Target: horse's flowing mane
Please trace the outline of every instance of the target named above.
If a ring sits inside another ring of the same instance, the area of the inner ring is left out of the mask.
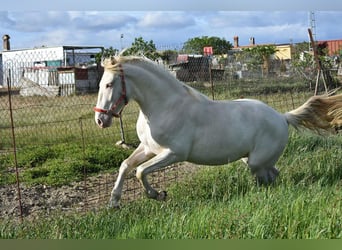
[[[102,59],[102,61],[101,63],[103,67],[107,70],[108,70],[116,72],[118,69],[119,64],[126,63],[130,63],[148,61],[152,62],[152,61],[148,59],[143,57],[133,56],[122,56],[118,55],[120,56],[113,56]]]
[[[137,65],[137,66],[141,65],[144,69],[148,70],[163,77],[169,78],[168,81],[175,81],[180,82],[175,77],[171,75],[169,71],[168,71],[163,67],[160,66],[160,65],[146,57],[140,56],[120,56],[119,54],[119,56],[107,58],[103,60],[102,64],[105,69],[113,72],[117,72],[120,71],[120,65],[123,64]]]
[[[120,71],[119,64],[127,64],[136,65],[143,64],[145,69],[146,68],[153,70],[154,74],[158,74],[164,78],[164,84],[168,83],[183,87],[187,93],[197,99],[204,99],[208,100],[208,97],[184,83],[180,81],[176,78],[168,71],[163,67],[146,57],[140,56],[119,56],[114,57],[106,58],[102,61],[102,65],[105,69],[116,73]]]

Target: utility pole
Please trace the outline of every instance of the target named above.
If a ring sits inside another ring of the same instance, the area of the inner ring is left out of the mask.
[[[120,38],[121,52],[123,49],[123,42],[124,34],[122,34],[121,33]]]
[[[322,65],[318,56],[317,47],[315,41],[313,37],[313,34],[310,28],[309,27],[308,31],[310,39],[313,49],[313,53],[316,66],[317,70],[317,74],[315,90],[315,95],[317,95],[318,89],[319,79],[322,78],[324,85],[326,94],[328,91],[327,84],[325,78],[326,78],[325,73],[325,72],[323,69],[323,65]]]
[[[309,51],[312,51],[314,48],[315,44],[312,44],[312,40],[315,42],[316,40],[317,42],[316,37],[316,24],[315,15],[314,11],[310,11],[309,14],[309,24],[312,35],[312,39],[310,37],[309,47]]]

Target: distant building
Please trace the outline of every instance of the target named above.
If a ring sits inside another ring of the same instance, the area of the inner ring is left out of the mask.
[[[251,78],[255,78],[264,75],[260,67],[260,71],[252,71],[248,69],[246,62],[242,61],[234,61],[235,56],[234,55],[241,52],[244,49],[251,48],[257,46],[275,46],[276,50],[272,57],[273,61],[269,69],[268,75],[276,75],[280,70],[280,66],[282,69],[282,75],[289,66],[290,62],[292,58],[292,44],[288,43],[282,44],[256,44],[254,37],[250,37],[248,45],[239,45],[239,37],[235,36],[232,50],[228,51],[228,60],[230,63],[230,68],[236,70],[233,77],[242,78],[248,77]]]
[[[276,59],[283,60],[291,60],[292,58],[292,45],[290,44],[275,44],[277,51],[274,56]]]
[[[281,60],[291,60],[292,58],[292,46],[290,43],[278,44],[256,44],[255,42],[255,38],[253,37],[252,36],[249,40],[249,44],[240,46],[239,42],[239,38],[240,37],[236,36],[234,38],[234,46],[231,50],[237,52],[242,50],[243,49],[252,47],[257,46],[262,46],[273,45],[276,47],[277,51],[274,55],[274,58]]]
[[[319,41],[317,42],[318,46],[326,47],[327,48],[328,56],[342,56],[342,39],[338,39],[340,40],[333,40]]]
[[[22,85],[30,82],[30,86],[35,83],[39,87],[34,90],[38,90],[40,86],[49,90],[53,88],[56,94],[65,95],[73,94],[76,92],[86,92],[97,88],[98,81],[100,77],[95,61],[95,55],[103,51],[103,46],[70,46],[42,47],[30,49],[14,50],[10,50],[9,43],[9,36],[5,35],[3,38],[3,44],[4,48],[0,56],[0,86],[7,86],[7,80],[14,87],[23,87]],[[42,95],[39,93],[32,93],[32,95]]]
[[[196,55],[180,54],[177,58],[177,62],[169,65],[171,72],[175,75],[178,80],[186,82],[203,81],[208,81],[211,79],[222,80],[223,76],[224,70],[213,67],[213,62],[217,60],[213,57],[200,55]]]

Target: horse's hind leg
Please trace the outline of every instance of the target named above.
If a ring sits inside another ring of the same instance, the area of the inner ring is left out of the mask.
[[[273,136],[268,135],[268,136],[261,138],[258,142],[257,147],[255,147],[253,151],[249,153],[248,158],[248,166],[250,167],[251,171],[255,176],[258,184],[270,184],[274,182],[279,174],[278,170],[275,166],[278,160],[283,152],[288,140],[287,127],[285,128],[279,127],[279,132],[272,132]],[[273,138],[278,138],[275,142]]]
[[[157,155],[148,161],[144,163],[137,168],[136,176],[138,179],[142,184],[145,190],[148,197],[153,199],[160,200],[165,200],[166,198],[166,193],[165,191],[159,192],[152,188],[147,179],[147,175],[152,172],[160,168],[162,168],[170,165],[181,160],[174,154],[174,153],[167,149],[166,148],[163,152]]]
[[[279,151],[265,153],[264,154],[253,152],[255,153],[251,153],[248,159],[247,163],[250,168],[252,174],[256,176],[257,183],[260,184],[270,184],[274,182],[279,174],[279,170],[275,167],[275,165],[280,156],[282,151],[278,150]]]
[[[258,184],[269,184],[275,181],[275,180],[279,174],[279,170],[275,167],[274,166],[270,167],[266,167],[264,166],[260,167],[260,165],[257,165],[249,163],[248,158],[243,158],[242,161],[249,166],[252,174],[256,176],[256,180]]]

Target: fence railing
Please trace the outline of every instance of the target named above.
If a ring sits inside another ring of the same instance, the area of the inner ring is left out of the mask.
[[[29,150],[37,151],[57,145],[72,144],[83,151],[86,158],[86,149],[93,145],[108,145],[115,147],[115,143],[121,139],[120,126],[119,122],[115,122],[111,128],[105,129],[98,129],[94,122],[94,115],[92,109],[96,102],[98,82],[100,78],[101,71],[75,69],[66,71],[58,71],[58,75],[46,69],[36,69],[34,77],[26,71],[16,75],[21,85],[14,84],[15,79],[13,75],[9,78],[8,73],[17,70],[7,66],[6,71],[0,72],[4,77],[5,82],[0,89],[0,183],[2,216],[13,216],[22,218],[26,215],[42,212],[48,213],[54,210],[81,210],[85,211],[102,206],[107,202],[115,179],[115,174],[101,173],[91,176],[86,170],[81,181],[70,186],[54,187],[45,185],[44,183],[31,186],[22,182],[21,175],[25,170],[18,166],[16,158]],[[215,99],[255,98],[263,101],[281,112],[288,111],[302,104],[309,96],[313,95],[313,89],[309,89],[309,84],[305,84],[302,79],[285,77],[274,77],[266,79],[237,79],[233,77],[227,77],[225,70],[207,79],[206,72],[199,70],[199,77],[205,75],[204,81],[193,80],[187,84]],[[138,114],[137,104],[130,102],[123,114],[122,127],[125,133],[126,143],[136,145],[138,141],[135,132],[135,124]],[[171,182],[177,181],[182,164],[177,164],[151,175],[153,185],[164,187]],[[127,201],[141,197],[141,187],[133,178],[134,174],[128,178],[124,193]],[[58,86],[58,92],[54,94],[46,86]],[[18,173],[16,181],[9,180],[14,172]],[[73,74],[72,79],[80,81],[72,83],[67,79]],[[90,78],[95,83],[88,83]]]

